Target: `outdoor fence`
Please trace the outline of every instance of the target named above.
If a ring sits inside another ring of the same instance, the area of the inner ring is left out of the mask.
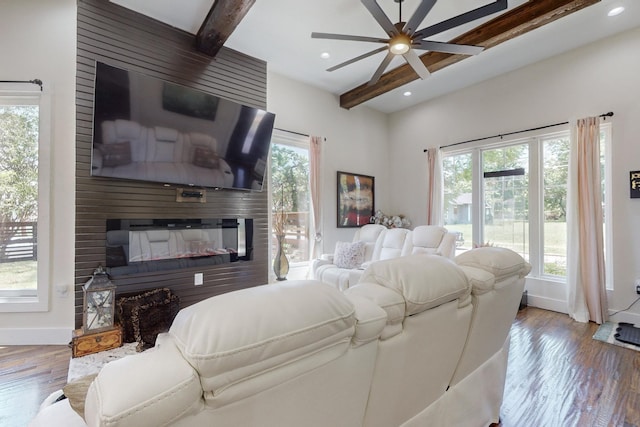
[[[286,247],[285,251],[290,262],[299,262],[308,261],[309,247],[308,228],[309,212],[286,212],[286,219],[284,229]],[[275,237],[271,240],[275,251],[277,248],[277,243]]]
[[[33,260],[37,260],[37,222],[0,222],[0,263],[23,261]]]

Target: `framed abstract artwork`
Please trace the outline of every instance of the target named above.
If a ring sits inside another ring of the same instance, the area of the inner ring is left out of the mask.
[[[337,227],[341,228],[350,227],[359,227],[369,223],[374,213],[374,177],[366,175],[337,171]]]
[[[631,171],[630,174],[630,198],[640,198],[640,171]]]

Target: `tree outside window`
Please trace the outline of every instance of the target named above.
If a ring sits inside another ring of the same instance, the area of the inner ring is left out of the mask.
[[[273,234],[284,234],[285,238],[284,250],[290,262],[301,262],[308,261],[309,253],[308,223],[309,219],[310,198],[309,179],[309,159],[308,150],[282,144],[272,144],[271,151],[271,169],[272,215],[274,227]],[[273,246],[273,254],[277,248]]]
[[[39,128],[39,107],[35,105],[0,105],[0,290],[37,289],[37,241],[36,237],[38,204],[38,150]]]

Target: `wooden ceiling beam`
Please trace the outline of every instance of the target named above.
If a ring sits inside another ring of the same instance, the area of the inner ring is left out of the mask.
[[[485,50],[495,46],[601,1],[602,0],[529,0],[529,1],[455,38],[449,42],[454,43],[485,46]],[[419,78],[411,66],[405,64],[383,74],[377,83],[370,86],[365,83],[340,95],[340,106],[349,109],[406,84]],[[427,52],[419,57],[432,73],[464,59],[469,56],[434,52]]]
[[[211,8],[201,26],[196,36],[196,46],[199,51],[208,55],[215,57],[218,52],[255,2],[255,0],[215,0]]]

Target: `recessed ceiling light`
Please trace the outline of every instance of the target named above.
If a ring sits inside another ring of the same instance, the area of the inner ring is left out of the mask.
[[[330,57],[330,53],[328,52],[322,52],[320,56],[323,59],[329,59]]]
[[[625,9],[623,6],[613,7],[608,13],[608,16],[611,17],[616,16],[622,13]]]
[[[406,91],[402,94],[406,97],[411,96],[412,94],[412,92],[408,91]]]

